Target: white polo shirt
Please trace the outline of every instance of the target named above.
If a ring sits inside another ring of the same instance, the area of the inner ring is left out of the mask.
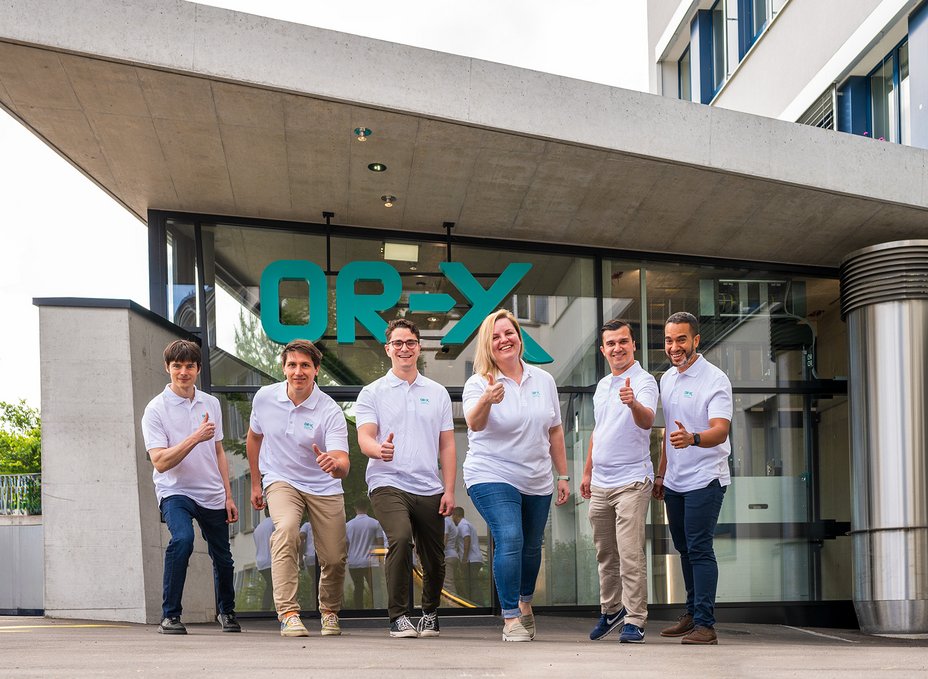
[[[216,443],[221,441],[223,437],[221,410],[218,399],[197,389],[192,400],[176,395],[168,384],[162,393],[152,399],[146,407],[141,421],[146,450],[172,447],[180,443],[198,429],[208,412],[210,421],[216,425],[214,438],[197,444],[179,464],[166,472],[153,471],[153,479],[159,504],[166,496],[183,495],[190,498],[200,506],[209,509],[225,509],[226,495],[216,456]]]
[[[269,516],[263,518],[259,524],[253,529],[253,538],[255,545],[255,559],[257,570],[266,570],[271,568],[270,538],[274,530],[274,525],[272,520]]]
[[[541,369],[523,363],[523,377],[521,385],[500,373],[495,377],[505,388],[503,401],[491,406],[486,426],[482,431],[468,430],[468,449],[463,466],[465,487],[480,483],[507,483],[526,495],[547,495],[554,492],[549,430],[561,424],[560,407],[555,381],[550,374]],[[483,376],[475,374],[466,381],[463,392],[463,409],[466,414],[473,410],[489,383]]]
[[[636,362],[619,375],[608,375],[598,382],[593,401],[595,426],[593,436],[592,463],[592,485],[602,488],[618,488],[635,482],[653,478],[653,467],[650,454],[650,429],[641,429],[634,421],[632,410],[619,399],[619,392],[628,377],[636,399],[640,404],[656,413],[658,397],[657,381]]]
[[[316,564],[316,552],[314,544],[313,535],[311,524],[307,521],[300,527],[300,533],[305,536],[304,563],[304,568],[308,569]]]
[[[728,461],[731,451],[730,440],[727,436],[723,443],[710,449],[693,446],[677,449],[671,445],[669,435],[678,428],[674,421],[680,421],[690,433],[700,433],[708,429],[710,419],[721,418],[731,421],[733,412],[732,388],[728,377],[718,368],[706,360],[702,355],[698,355],[696,361],[682,374],[673,366],[662,376],[660,385],[661,399],[665,423],[665,453],[667,464],[664,476],[664,486],[676,492],[687,492],[703,488],[717,478],[723,487],[731,483]]]
[[[442,494],[445,488],[438,467],[439,439],[441,432],[454,430],[450,396],[443,386],[421,374],[411,384],[391,371],[362,389],[354,406],[357,427],[367,424],[375,424],[377,428],[376,440],[381,444],[392,432],[395,449],[393,460],[389,462],[371,458],[367,461],[366,480],[369,491],[388,486],[413,494],[424,496]]]
[[[444,524],[444,535],[445,541],[444,552],[446,560],[450,558],[455,559],[459,558],[457,542],[458,538],[458,528],[450,517],[445,517]]]
[[[467,519],[462,518],[457,527],[458,532],[457,543],[457,549],[460,560],[466,563],[483,563],[483,557],[479,543],[479,537],[475,528]],[[470,537],[469,551],[464,554],[465,541],[466,537]]]
[[[382,528],[377,520],[365,514],[358,514],[346,523],[346,536],[348,544],[347,559],[348,568],[366,568],[379,566],[379,560],[371,552],[378,538],[387,543]]]
[[[318,495],[333,495],[343,493],[341,480],[333,478],[319,467],[313,448],[314,444],[324,451],[348,451],[347,425],[342,409],[316,385],[307,399],[296,407],[288,397],[286,381],[262,387],[253,398],[250,427],[253,432],[263,436],[259,458],[259,468],[264,489],[277,481],[283,481],[303,492]]]

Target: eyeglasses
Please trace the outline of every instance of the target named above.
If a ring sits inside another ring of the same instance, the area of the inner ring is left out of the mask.
[[[395,350],[399,350],[405,346],[408,349],[413,349],[419,345],[420,341],[417,339],[409,339],[404,341],[402,340],[393,340],[388,342]]]

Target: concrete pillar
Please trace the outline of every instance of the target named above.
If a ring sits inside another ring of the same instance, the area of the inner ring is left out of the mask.
[[[862,630],[873,634],[904,634],[928,632],[928,413],[928,239],[880,244],[850,253],[841,264],[841,306],[848,328],[850,355],[849,399],[850,405],[852,470],[852,534],[854,573],[854,603]]]
[[[142,623],[158,623],[161,615],[163,556],[170,535],[160,520],[152,479],[152,468],[142,439],[140,421],[146,403],[168,383],[162,360],[163,347],[176,338],[189,338],[186,332],[132,302],[116,300],[35,299],[40,311],[41,410],[43,423],[42,488],[45,562],[44,607],[47,616]],[[205,622],[214,619],[215,607],[212,567],[199,533],[188,573],[184,598],[184,621]]]

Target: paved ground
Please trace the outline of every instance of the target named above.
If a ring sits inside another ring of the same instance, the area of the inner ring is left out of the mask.
[[[502,643],[499,623],[492,618],[443,619],[440,639],[390,639],[381,621],[343,620],[343,636],[322,638],[318,634],[318,621],[308,621],[311,638],[281,639],[274,620],[244,620],[244,634],[222,634],[216,625],[190,625],[188,637],[158,635],[154,626],[130,625],[101,626],[97,623],[20,617],[0,617],[0,677],[251,677],[359,677],[385,673],[392,679],[399,673],[415,679],[426,677],[662,677],[789,677],[928,676],[928,639],[882,639],[848,631],[739,624],[719,625],[720,645],[716,647],[681,646],[677,640],[659,638],[660,621],[651,621],[644,645],[618,644],[617,634],[595,643],[587,638],[592,619],[538,616],[538,639],[528,644]]]

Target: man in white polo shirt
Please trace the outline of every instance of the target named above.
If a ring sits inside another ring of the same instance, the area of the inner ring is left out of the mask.
[[[696,352],[700,339],[697,319],[690,313],[679,312],[670,316],[665,324],[665,352],[673,366],[662,375],[660,387],[665,426],[659,470],[655,478],[654,496],[664,500],[672,540],[681,557],[681,565],[687,594],[686,611],[675,624],[662,630],[661,637],[682,637],[683,644],[717,644],[714,609],[718,577],[718,569],[713,547],[714,534],[726,488],[731,482],[728,462],[731,451],[729,432],[733,406],[731,383],[725,374]]]
[[[158,630],[164,634],[187,634],[186,628],[181,621],[182,599],[188,565],[194,543],[193,520],[197,520],[212,560],[219,622],[223,632],[241,632],[234,610],[233,561],[230,549],[227,524],[238,520],[238,512],[231,494],[227,459],[221,442],[223,437],[220,405],[216,398],[197,389],[195,383],[201,367],[201,353],[198,344],[184,340],[177,340],[168,345],[164,352],[165,367],[172,382],[146,406],[142,420],[143,437],[154,468],[153,478],[162,516],[172,536],[165,553],[163,588],[163,617]]]
[[[484,593],[480,587],[480,573],[483,563],[483,556],[479,542],[479,536],[476,529],[470,521],[465,518],[465,511],[463,507],[454,507],[452,518],[457,528],[457,550],[461,572],[460,585],[463,596],[474,604],[484,605]]]
[[[364,388],[359,395],[355,409],[359,443],[362,452],[369,457],[366,478],[374,510],[387,536],[389,547],[385,562],[391,637],[439,636],[437,613],[445,572],[444,549],[444,518],[453,512],[456,467],[451,402],[446,388],[418,373],[417,363],[420,353],[420,332],[415,324],[405,319],[395,319],[387,325],[385,350],[393,365],[387,374]],[[409,584],[412,565],[411,555],[413,541],[423,568],[422,615],[417,627],[409,619]]]
[[[365,584],[371,595],[372,606],[376,606],[374,592],[374,567],[379,570],[380,560],[371,552],[376,544],[386,545],[386,541],[383,530],[377,520],[368,515],[367,501],[359,498],[355,503],[355,516],[345,524],[348,543],[347,565],[353,586],[353,607],[359,610],[364,608],[364,596]]]
[[[299,616],[300,608],[297,597],[299,579],[300,527],[304,510],[309,514],[320,569],[319,602],[322,636],[341,634],[338,614],[341,610],[347,551],[342,480],[349,472],[347,425],[342,409],[314,383],[323,355],[309,340],[295,340],[284,346],[281,356],[286,381],[260,388],[254,397],[246,447],[252,478],[252,505],[260,511],[267,504],[275,529],[271,537],[272,574],[275,607],[281,624],[281,635],[286,637],[309,636]]]
[[[653,469],[650,456],[650,435],[658,400],[657,382],[635,360],[636,345],[629,323],[614,318],[602,325],[600,350],[609,365],[611,374],[599,381],[594,397],[594,430],[592,434],[580,489],[581,495],[590,500],[589,515],[597,556],[600,586],[601,618],[590,634],[591,641],[603,638],[624,621],[619,641],[623,643],[643,643],[647,613],[647,568],[645,552],[645,522],[653,485]]]

